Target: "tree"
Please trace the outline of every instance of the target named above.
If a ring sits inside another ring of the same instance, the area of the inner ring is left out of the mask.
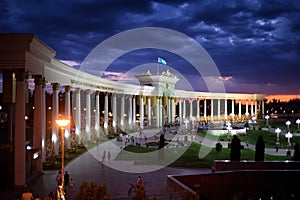
[[[161,134],[160,137],[159,143],[159,147],[158,148],[160,149],[164,147],[165,145],[165,139],[164,134]]]
[[[293,160],[296,161],[300,161],[300,153],[299,142],[296,142],[295,144],[294,151]]]
[[[234,135],[232,140],[231,143],[230,159],[232,161],[240,161],[241,149],[241,142],[239,138],[238,139],[237,135]]]
[[[263,138],[263,137],[264,136],[260,135],[257,140],[255,147],[255,161],[264,161],[265,148],[265,144]]]
[[[109,199],[109,195],[107,193],[107,188],[105,184],[101,185],[99,185],[95,182],[91,182],[91,183],[85,181],[81,184],[80,189],[75,198],[75,200],[107,200]]]

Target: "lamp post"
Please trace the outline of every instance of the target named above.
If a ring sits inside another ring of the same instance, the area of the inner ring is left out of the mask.
[[[185,128],[186,130],[188,127],[189,120],[187,119],[184,120]]]
[[[298,133],[299,131],[300,127],[299,129],[300,119],[298,119],[296,120],[297,126],[297,127]]]
[[[64,133],[65,128],[70,122],[70,120],[68,119],[61,118],[56,120],[57,125],[60,127],[61,131],[61,160],[62,164],[61,165],[62,176],[61,189],[63,193],[64,190],[64,136],[65,138]]]
[[[253,127],[254,131],[256,129],[255,125],[256,127],[256,117],[254,115],[252,118]]]
[[[280,128],[276,128],[278,129],[275,129],[275,133],[277,134],[276,145],[276,152],[278,152],[279,147],[280,143],[279,134],[281,133],[281,129]]]
[[[249,113],[250,112],[246,112],[245,114],[246,118],[246,121],[248,121]]]
[[[252,118],[253,123],[256,123],[256,117],[254,115]]]
[[[287,156],[290,156],[291,155],[290,148],[291,144],[290,143],[290,138],[294,137],[293,136],[293,134],[292,134],[288,131],[289,132],[285,134],[285,136],[288,140],[287,152]]]
[[[268,116],[270,115],[266,115],[265,117],[266,121],[266,126],[268,129],[268,121],[270,117]]]
[[[289,133],[290,130],[289,127],[291,124],[292,123],[288,120],[289,121],[285,121],[287,122],[285,123],[287,127]]]
[[[230,141],[231,135],[231,128],[232,130],[231,124],[232,123],[228,122],[226,124],[228,132],[227,133],[227,140]]]

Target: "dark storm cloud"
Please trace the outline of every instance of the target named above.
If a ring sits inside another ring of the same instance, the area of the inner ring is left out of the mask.
[[[300,71],[300,53],[299,49],[300,39],[300,3],[295,0],[285,1],[281,0],[271,1],[216,1],[187,1],[160,0],[154,1],[125,0],[87,1],[20,1],[7,1],[0,2],[0,32],[27,32],[34,33],[49,46],[56,50],[58,59],[81,62],[92,49],[102,41],[115,34],[134,28],[150,26],[169,28],[183,33],[191,37],[200,43],[212,57],[224,77],[226,88],[229,92],[238,92],[245,91],[261,93],[300,93],[298,75]],[[153,61],[159,52],[169,60],[168,64],[176,66],[188,65],[187,61],[166,52],[152,51],[142,51],[122,56],[111,68],[119,72],[129,67],[118,68],[118,66],[133,66]],[[193,74],[190,70],[187,74]]]

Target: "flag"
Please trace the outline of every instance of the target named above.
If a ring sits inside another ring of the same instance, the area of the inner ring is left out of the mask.
[[[158,58],[158,63],[160,63],[166,65],[167,65],[167,63],[163,58],[159,57]]]

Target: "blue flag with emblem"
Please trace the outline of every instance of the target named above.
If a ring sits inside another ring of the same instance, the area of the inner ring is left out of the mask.
[[[167,64],[166,60],[162,59],[164,58],[158,57],[158,63],[160,63],[166,65],[167,65]]]

